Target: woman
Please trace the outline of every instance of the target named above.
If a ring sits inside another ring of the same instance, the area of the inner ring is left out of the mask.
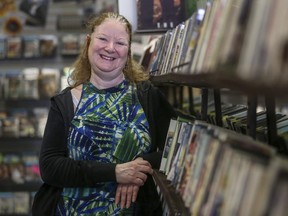
[[[89,31],[86,43],[73,68],[73,72],[70,77],[70,86],[51,99],[51,106],[44,135],[40,156],[40,165],[41,175],[44,183],[36,195],[33,205],[33,215],[157,215],[161,215],[161,205],[151,175],[154,168],[159,168],[163,148],[170,119],[175,116],[173,109],[165,99],[162,94],[147,81],[148,77],[131,58],[131,25],[124,17],[115,13],[105,13],[90,20],[87,26]]]

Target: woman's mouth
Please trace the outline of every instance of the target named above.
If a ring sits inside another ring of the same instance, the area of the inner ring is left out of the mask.
[[[115,58],[106,56],[104,55],[100,55],[101,58],[106,60],[111,61],[115,60]]]

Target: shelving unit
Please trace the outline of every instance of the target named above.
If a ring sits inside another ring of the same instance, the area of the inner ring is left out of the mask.
[[[219,71],[212,72],[208,73],[190,74],[189,72],[185,73],[168,73],[163,75],[151,76],[151,81],[156,84],[165,84],[186,86],[190,86],[196,88],[216,88],[214,89],[224,88],[241,91],[247,95],[256,95],[254,96],[260,95],[273,96],[277,95],[277,98],[287,97],[288,86],[284,82],[284,84],[279,83],[279,85],[269,85],[264,83],[258,82],[254,82],[250,80],[244,80],[235,75],[233,75]]]
[[[34,136],[20,137],[6,136],[4,134],[0,138],[0,157],[1,155],[0,164],[1,171],[0,178],[0,196],[3,202],[19,202],[19,203],[23,202],[23,211],[25,209],[30,212],[30,208],[34,194],[38,190],[42,183],[42,181],[37,170],[38,170],[38,157],[42,141],[42,137]],[[15,109],[26,110],[29,115],[30,115],[33,109],[38,108],[43,109],[43,108],[48,110],[50,104],[50,100],[48,98],[44,99],[28,99],[22,98],[20,99],[5,99],[0,101],[0,107],[2,111],[11,111],[11,109]],[[30,215],[30,213],[26,214],[6,214],[0,214],[1,215],[18,216]],[[10,173],[9,175],[5,174],[6,170]]]
[[[277,99],[287,103],[287,80],[286,75],[287,67],[279,67],[283,64],[287,66],[286,62],[282,56],[284,52],[282,40],[287,41],[288,32],[283,30],[286,23],[280,22],[284,16],[284,4],[287,8],[287,2],[276,3],[272,1],[254,2],[244,0],[237,2],[237,6],[229,1],[207,1],[204,18],[202,20],[197,12],[185,22],[159,37],[151,56],[147,67],[151,75],[150,81],[158,86],[169,86],[172,90],[173,104],[177,105],[177,110],[182,106],[178,104],[183,102],[183,87],[189,87],[189,112],[198,120],[210,123],[209,128],[217,128],[218,132],[206,131],[201,140],[205,140],[202,145],[209,145],[214,142],[206,141],[215,138],[221,145],[228,143],[215,135],[226,126],[242,134],[233,134],[233,137],[239,139],[237,145],[245,144],[247,156],[243,161],[253,160],[264,152],[259,149],[254,152],[249,151],[259,144],[272,150],[272,154],[260,163],[265,173],[258,183],[263,183],[260,188],[261,195],[251,202],[261,206],[248,206],[242,203],[240,199],[247,200],[243,197],[251,191],[246,191],[247,184],[238,185],[240,179],[235,179],[241,171],[238,165],[231,176],[235,181],[231,181],[229,187],[219,187],[219,196],[215,195],[214,200],[208,200],[216,186],[210,182],[219,179],[219,172],[216,177],[208,171],[207,183],[205,190],[199,181],[204,178],[211,159],[211,148],[206,159],[202,153],[199,160],[191,165],[190,170],[199,174],[191,174],[189,179],[192,183],[184,182],[184,188],[193,194],[189,195],[191,199],[186,200],[188,195],[181,190],[171,187],[171,184],[183,186],[178,181],[176,169],[182,170],[173,159],[175,166],[166,168],[165,172],[168,176],[155,172],[153,176],[160,192],[172,215],[186,215],[187,211],[182,206],[189,208],[189,215],[223,215],[229,215],[233,214],[240,215],[273,215],[274,208],[278,210],[277,215],[285,215],[286,208],[283,200],[278,199],[282,190],[277,188],[282,186],[287,187],[287,177],[280,177],[286,175],[288,168],[287,164],[288,146],[284,138],[279,136],[277,126],[282,125],[282,129],[287,127],[287,116],[276,113]],[[229,109],[229,104],[221,103],[226,91],[233,97],[233,92],[237,92],[233,104],[237,103],[237,97],[242,94],[241,102],[246,104],[245,110],[239,109]],[[197,105],[197,115],[195,116],[193,97],[191,91],[194,87],[201,90],[201,103]],[[184,144],[180,141],[185,150],[199,147],[191,142]],[[188,162],[198,155],[196,150],[189,153]],[[206,196],[204,201],[196,197],[201,189]],[[238,117],[231,116],[231,122],[226,123],[230,113],[238,113]],[[262,112],[256,112],[261,98],[265,99],[261,104]],[[217,172],[219,160],[215,159],[212,164],[217,164],[212,173]],[[183,199],[180,203],[173,198],[181,194]],[[182,153],[176,146],[173,155]],[[279,163],[273,175],[274,166],[269,164]],[[222,180],[229,184],[226,180],[228,169]],[[283,130],[286,138],[287,138],[287,130]],[[259,142],[258,138],[263,138],[264,142]],[[284,122],[278,123],[279,117]],[[277,160],[283,156],[284,160]],[[273,22],[279,21],[276,26]],[[170,182],[165,179],[174,179]],[[238,125],[233,125],[236,120]],[[200,128],[195,135],[199,134]],[[227,134],[233,132],[228,130]],[[249,178],[254,174],[250,173]],[[274,158],[274,149],[276,153]],[[258,212],[254,214],[250,212]]]
[[[23,137],[21,138],[0,138],[1,147],[0,148],[1,152],[21,151],[28,150],[37,150],[37,152],[40,148],[42,140],[42,138],[31,138],[27,137],[23,138]]]
[[[0,187],[0,191],[3,192],[34,192],[38,190],[42,183],[43,182],[34,182],[21,184],[17,184],[9,182],[3,182],[5,183],[1,183]]]
[[[188,74],[167,73],[169,74],[155,76],[151,76],[151,81],[156,85],[163,85],[186,86],[202,89],[202,98],[201,119],[205,121],[207,120],[207,112],[208,94],[207,90],[212,89],[214,93],[214,97],[216,117],[217,125],[222,127],[221,99],[220,89],[228,89],[240,92],[247,96],[248,114],[247,118],[248,120],[247,129],[250,136],[254,138],[256,137],[256,119],[257,97],[261,96],[265,98],[265,106],[267,111],[268,143],[277,148],[280,147],[275,144],[277,140],[275,109],[276,108],[275,101],[275,97],[282,99],[288,98],[286,93],[288,89],[286,85],[271,86],[263,83],[256,83],[244,80],[236,76],[228,75],[226,73],[216,72],[214,73]],[[288,150],[282,149],[286,152]]]
[[[13,108],[21,108],[26,107],[24,108],[29,109],[37,107],[49,107],[50,103],[49,99],[6,99],[8,100],[4,100],[1,102],[2,106]]]
[[[256,119],[257,97],[264,97],[264,105],[266,110],[268,145],[274,147],[279,152],[287,157],[288,154],[287,147],[278,142],[278,137],[277,133],[275,109],[276,108],[275,99],[279,97],[284,101],[288,96],[284,94],[288,90],[286,86],[282,86],[280,85],[276,87],[268,86],[259,83],[255,85],[254,83],[242,80],[236,77],[230,78],[217,74],[175,74],[171,73],[158,76],[151,76],[150,80],[156,85],[163,86],[169,86],[173,88],[179,88],[179,86],[187,86],[193,88],[200,88],[202,92],[201,97],[201,120],[207,121],[208,94],[208,90],[212,90],[214,94],[213,100],[215,105],[216,125],[222,127],[221,93],[221,89],[228,91],[233,95],[233,91],[239,92],[243,95],[246,95],[248,111],[247,114],[247,127],[248,135],[254,139],[256,139]],[[167,176],[162,173],[156,171],[153,175],[155,182],[158,187],[160,195],[163,197],[164,203],[168,206],[170,215],[190,215],[189,210],[188,211],[175,189],[171,184],[171,182],[167,180]],[[190,106],[193,106],[192,100],[190,98]],[[283,175],[288,175],[284,170]]]
[[[188,210],[184,205],[182,201],[180,196],[177,194],[175,194],[175,189],[170,183],[167,179],[165,175],[157,170],[154,170],[153,174],[153,178],[158,188],[160,193],[163,198],[162,202],[167,202],[167,204],[169,211],[169,215],[174,216],[186,216],[190,215]]]

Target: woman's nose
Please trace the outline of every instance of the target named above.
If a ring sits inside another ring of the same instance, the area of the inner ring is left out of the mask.
[[[106,45],[105,49],[109,52],[111,52],[115,51],[115,47],[113,42],[108,42]]]

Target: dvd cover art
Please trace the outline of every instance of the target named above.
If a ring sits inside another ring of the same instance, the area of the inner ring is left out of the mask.
[[[28,192],[0,192],[0,215],[28,215],[30,210],[30,193]]]
[[[19,122],[18,129],[18,136],[21,137],[35,137],[35,117],[28,112],[28,109],[24,108],[14,108],[9,111],[9,115],[12,116],[14,117],[12,118],[17,118]]]
[[[35,137],[36,132],[35,129],[35,118],[31,117],[33,116],[23,116],[19,118],[19,137]]]
[[[38,164],[39,159],[38,154],[37,152],[26,152],[22,154],[22,160],[24,165],[25,173],[25,181],[28,182],[41,182],[40,172],[39,167],[39,162]]]
[[[56,55],[56,51],[58,43],[58,40],[56,36],[52,35],[41,35],[39,38],[39,52],[40,57],[47,58],[54,57]]]
[[[9,174],[9,168],[7,164],[5,163],[4,162],[4,156],[5,156],[4,154],[0,152],[0,182],[6,182],[10,180],[9,177],[10,179]]]
[[[14,213],[17,214],[29,214],[30,204],[30,194],[27,192],[14,192],[13,200],[14,202]]]
[[[138,31],[143,30],[151,31],[156,30],[165,30],[174,28],[181,22],[185,20],[184,1],[182,0],[138,0],[137,3],[137,21]]]
[[[48,116],[49,109],[47,108],[35,108],[33,109],[33,113],[35,120],[35,137],[43,137],[46,124]]]
[[[61,41],[61,54],[65,56],[77,55],[80,51],[80,47],[79,40],[78,36],[70,34],[68,35],[66,35],[62,36]]]
[[[25,172],[23,164],[21,159],[21,155],[17,153],[8,153],[4,155],[4,157],[3,162],[8,165],[9,169],[9,176],[11,181],[17,184],[23,184],[25,181],[24,176],[25,178]]]
[[[23,90],[23,98],[37,99],[39,98],[38,89],[39,72],[39,68],[25,68],[22,73],[23,73],[23,82],[22,86]]]
[[[18,138],[19,136],[19,119],[17,117],[9,116],[1,120],[2,124],[2,136],[5,137]]]
[[[13,193],[11,192],[0,192],[0,214],[4,215],[6,214],[10,214],[14,213],[13,198]]]
[[[40,53],[39,52],[39,41],[38,37],[34,36],[27,36],[23,38],[23,57],[26,58],[35,58],[39,57]]]
[[[21,97],[23,92],[22,83],[23,75],[21,71],[15,70],[10,70],[5,72],[4,85],[4,97],[8,99],[16,99]]]
[[[39,95],[40,98],[49,98],[53,96],[59,89],[60,85],[60,80],[59,75],[60,77],[60,73],[59,69],[47,68],[42,68],[40,74],[39,79],[39,83],[38,87]]]
[[[5,59],[6,55],[6,41],[5,37],[0,37],[0,60],[3,59]]]
[[[7,40],[7,52],[6,54],[7,58],[11,59],[20,58],[22,57],[22,41],[21,37],[8,37]]]
[[[7,111],[1,110],[0,111],[0,137],[4,136],[3,135],[3,121],[2,123],[3,119],[5,119],[7,116]],[[2,160],[1,154],[0,152],[0,165],[1,163],[1,158]],[[1,167],[0,169],[0,181],[1,179]]]

